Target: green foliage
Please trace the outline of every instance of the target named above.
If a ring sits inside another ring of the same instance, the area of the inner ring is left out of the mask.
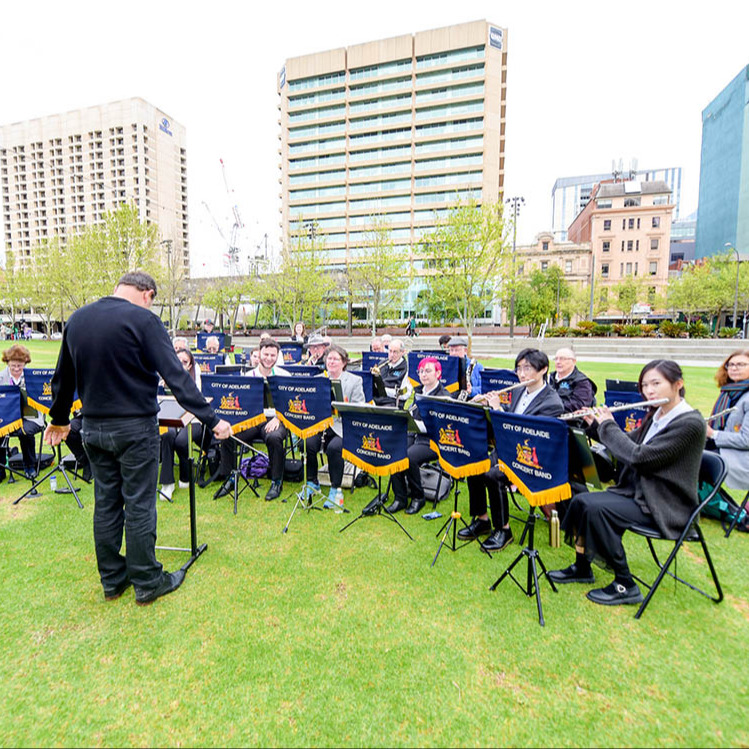
[[[626,337],[639,337],[641,333],[640,324],[625,324],[623,328],[623,335]]]
[[[659,326],[660,333],[665,336],[671,338],[677,338],[681,337],[686,333],[687,327],[687,323],[682,321],[676,322],[669,320],[663,320]]]
[[[564,337],[568,335],[570,330],[569,326],[559,326],[551,328],[546,332],[549,337]]]
[[[625,333],[625,325],[620,323],[613,323],[612,326],[612,331],[617,335],[622,337]]]
[[[723,326],[718,332],[718,338],[733,338],[739,333],[741,329],[737,327]]]
[[[577,328],[580,332],[580,335],[587,336],[591,336],[596,334],[597,323],[591,321],[587,321],[583,320],[578,323]]]
[[[641,337],[654,337],[657,329],[657,325],[653,324],[639,324],[640,332]]]
[[[510,276],[511,251],[507,241],[507,227],[504,220],[502,204],[478,204],[472,201],[468,203],[456,203],[445,220],[423,239],[422,250],[427,259],[426,264],[433,274],[428,277],[430,295],[439,299],[444,306],[446,319],[457,318],[467,332],[470,344],[475,318],[482,315],[488,306],[499,300]]]
[[[612,324],[600,324],[596,323],[596,326],[594,330],[594,336],[606,336],[611,334],[613,330]]]
[[[700,320],[687,324],[687,331],[691,339],[692,338],[709,338],[711,332],[709,326]]]
[[[531,334],[534,327],[542,324],[547,320],[556,320],[557,314],[557,308],[561,309],[562,300],[567,299],[571,293],[562,271],[558,266],[554,265],[545,270],[534,269],[528,278],[524,278],[516,287],[516,296],[515,311],[517,323],[531,325]]]

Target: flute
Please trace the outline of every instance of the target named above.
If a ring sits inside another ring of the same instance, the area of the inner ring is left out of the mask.
[[[705,418],[706,423],[710,423],[713,420],[727,414],[737,410],[737,407],[730,407],[732,408],[725,409],[712,415]]]
[[[526,381],[519,382],[502,389],[481,394],[475,396],[468,401],[471,403],[478,403],[482,401],[488,400],[489,397],[498,395],[517,389],[521,387],[525,387],[534,383],[538,380],[528,380]]]
[[[608,411],[613,412],[631,409],[639,409],[647,407],[655,407],[667,403],[671,399],[665,398],[649,400],[627,404],[622,404],[618,406],[609,407]],[[580,418],[594,414],[598,407],[590,407],[573,412],[564,414],[557,417],[563,420],[568,420]]]

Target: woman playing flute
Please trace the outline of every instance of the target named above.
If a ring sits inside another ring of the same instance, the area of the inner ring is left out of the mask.
[[[716,449],[725,463],[728,472],[724,483],[728,488],[746,490],[749,486],[749,351],[735,351],[727,357],[714,377],[720,388],[720,394],[714,405],[712,413],[717,414],[730,408],[736,409],[709,422],[707,427],[708,449]]]
[[[642,595],[630,572],[622,542],[622,534],[633,525],[653,525],[667,538],[676,540],[697,503],[698,479],[706,428],[705,419],[684,400],[683,372],[677,363],[669,360],[653,360],[640,373],[638,384],[641,393],[646,400],[668,398],[667,403],[651,409],[636,430],[627,434],[619,428],[608,408],[602,406],[585,419],[622,465],[619,482],[608,490],[578,494],[572,498],[562,524],[567,543],[575,546],[576,558],[572,566],[547,573],[555,583],[594,583],[591,565],[594,561],[611,569],[615,579],[605,587],[588,591],[587,596],[593,602],[606,605],[635,604],[642,601]]]

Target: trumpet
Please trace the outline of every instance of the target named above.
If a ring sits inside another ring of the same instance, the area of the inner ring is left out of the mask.
[[[480,403],[488,401],[490,397],[495,396],[523,387],[525,387],[538,381],[539,380],[528,380],[526,381],[519,382],[499,390],[491,391],[476,395],[468,401],[471,403]]]
[[[637,409],[660,406],[668,402],[669,398],[662,398],[660,399],[649,400],[628,404],[624,404],[617,406],[610,407],[608,410],[611,412],[633,409]],[[596,412],[596,407],[589,407],[573,412],[563,414],[558,417],[562,420],[570,420],[592,415]]]
[[[379,376],[381,374],[380,371],[380,365],[375,365],[370,369],[371,374]]]

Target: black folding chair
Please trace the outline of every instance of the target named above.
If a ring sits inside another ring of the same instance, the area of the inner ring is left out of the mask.
[[[747,504],[749,501],[749,491],[747,491],[742,502],[741,503],[738,510],[729,524],[727,530],[726,528],[725,537],[728,538],[732,532],[739,522],[739,520],[742,516],[742,513],[746,512]]]
[[[705,482],[713,487],[709,494],[695,507],[678,539],[674,542],[674,546],[665,563],[661,563],[653,544],[653,540],[667,540],[656,527],[635,525],[629,528],[630,531],[647,539],[651,554],[660,571],[654,582],[650,585],[634,575],[637,581],[649,588],[647,595],[635,615],[637,619],[641,617],[666,574],[695,591],[717,603],[723,601],[723,592],[702,531],[699,525],[700,513],[717,492],[726,476],[727,470],[723,461],[717,453],[705,451],[702,456],[700,468],[700,481]],[[681,578],[669,569],[673,563],[675,570],[677,554],[685,542],[700,542],[716,591],[716,597]]]

